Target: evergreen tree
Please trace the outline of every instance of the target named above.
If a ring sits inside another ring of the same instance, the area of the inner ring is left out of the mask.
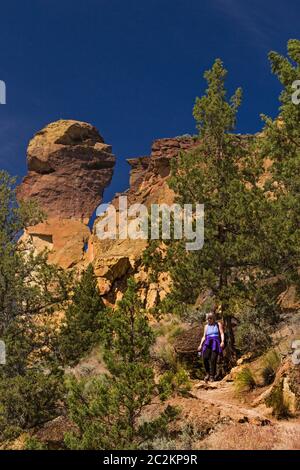
[[[141,421],[141,417],[144,410],[159,394],[159,388],[155,382],[153,369],[150,364],[150,348],[154,342],[154,334],[143,311],[141,303],[136,291],[136,286],[133,280],[129,280],[127,290],[123,298],[111,314],[110,330],[112,334],[107,337],[105,359],[109,373],[89,381],[78,382],[73,378],[69,384],[69,396],[68,401],[71,418],[78,427],[79,433],[66,435],[66,445],[72,449],[96,449],[100,450],[131,449],[137,448],[150,439],[166,431],[167,424],[177,414],[173,408],[168,407],[152,421]]]
[[[97,284],[97,280],[91,263],[82,275],[75,288],[73,297],[71,303],[67,309],[65,315],[65,320],[61,328],[60,341],[60,348],[64,362],[72,365],[76,364],[82,356],[89,352],[91,348],[100,342],[106,323],[106,315],[105,306],[100,294]]]
[[[276,222],[268,233],[269,237],[269,252],[272,252],[273,269],[279,274],[284,289],[293,283],[300,285],[299,273],[300,257],[300,175],[299,171],[300,165],[300,105],[293,102],[292,97],[295,92],[293,85],[296,80],[300,80],[300,40],[290,40],[287,47],[288,51],[288,57],[284,57],[275,52],[270,52],[269,57],[271,64],[272,71],[278,78],[283,87],[280,97],[280,105],[278,118],[274,119],[263,116],[266,125],[258,144],[264,158],[270,159],[269,179],[266,183],[266,188],[272,196],[272,202],[269,220],[271,225],[275,217]]]
[[[144,257],[145,264],[155,273],[161,270],[171,272],[173,287],[171,294],[167,299],[168,305],[186,305],[193,304],[200,293],[209,290],[213,295],[225,324],[228,355],[234,363],[235,351],[231,317],[243,310],[245,304],[251,306],[255,305],[258,292],[258,281],[266,278],[271,274],[261,261],[267,241],[262,223],[268,211],[268,201],[259,182],[263,169],[262,159],[255,149],[255,137],[232,134],[236,124],[236,115],[241,102],[242,93],[239,88],[228,101],[226,94],[225,81],[227,72],[218,58],[211,69],[204,74],[208,84],[205,96],[196,99],[193,113],[199,131],[198,144],[192,151],[181,154],[173,163],[169,184],[177,196],[176,202],[181,205],[203,203],[204,207],[205,238],[203,249],[188,252],[185,247],[187,239],[165,241],[165,248],[157,249],[159,242],[151,243]]]
[[[58,366],[56,346],[56,333],[51,321],[52,313],[61,308],[68,297],[71,277],[60,269],[47,263],[47,253],[35,255],[32,250],[18,241],[23,229],[42,220],[42,214],[33,203],[18,205],[15,196],[15,180],[2,170],[0,176],[0,338],[4,341],[6,349],[6,364],[0,366],[0,440],[12,433],[18,433],[23,428],[30,427],[55,416],[62,393],[62,371]]]

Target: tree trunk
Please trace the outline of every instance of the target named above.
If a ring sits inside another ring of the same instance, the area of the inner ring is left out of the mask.
[[[223,356],[224,356],[223,367],[225,373],[230,371],[229,370],[236,365],[236,352],[234,335],[232,325],[232,317],[229,310],[229,304],[227,294],[224,297],[223,289],[226,289],[228,285],[229,270],[226,263],[225,259],[220,259],[219,280],[219,294],[221,297],[221,314],[223,321],[225,337],[226,337],[226,345]],[[218,231],[218,238],[220,243],[224,244],[227,236],[227,232],[223,224],[219,224]]]
[[[237,352],[235,346],[235,340],[232,325],[232,316],[228,315],[227,315],[223,317],[224,327],[224,331],[226,338],[226,347],[224,351],[224,356],[225,368],[229,370],[230,369],[236,365],[237,357]]]

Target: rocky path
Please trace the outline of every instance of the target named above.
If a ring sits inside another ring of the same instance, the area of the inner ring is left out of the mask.
[[[206,383],[202,381],[195,383],[192,389],[191,395],[199,401],[199,405],[213,407],[219,414],[220,426],[215,427],[206,440],[200,442],[200,449],[204,442],[210,449],[223,447],[228,449],[233,448],[264,449],[300,449],[300,418],[287,419],[279,421],[273,417],[268,409],[265,405],[253,406],[252,401],[248,398],[244,400],[236,394],[233,382],[223,381],[213,383]],[[221,423],[228,424],[224,427]],[[241,438],[239,441],[239,434]]]
[[[192,395],[203,402],[213,405],[219,409],[221,417],[230,417],[233,421],[242,423],[247,422],[264,425],[269,424],[275,420],[270,418],[265,411],[265,406],[260,406],[255,408],[242,402],[235,392],[233,382],[224,382],[224,381],[212,383],[206,383],[203,381],[196,383],[192,391]]]

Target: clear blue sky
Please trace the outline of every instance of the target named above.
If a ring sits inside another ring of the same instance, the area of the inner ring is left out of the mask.
[[[196,132],[191,112],[195,96],[201,95],[205,87],[202,74],[211,65],[216,57],[222,58],[229,72],[228,81],[229,92],[239,85],[244,89],[244,101],[239,116],[238,132],[255,132],[261,128],[259,114],[263,112],[274,116],[278,107],[279,84],[271,74],[267,58],[270,49],[285,53],[288,38],[300,38],[300,0],[148,0],[2,0],[0,12],[0,80],[5,80],[7,87],[7,105],[0,105],[0,166],[13,174],[23,176],[26,171],[25,157],[27,144],[32,135],[48,123],[61,118],[87,121],[96,126],[107,142],[112,144],[118,163],[112,185],[105,195],[105,200],[109,200],[115,192],[126,188],[128,184],[128,168],[124,158],[149,154],[152,139]]]

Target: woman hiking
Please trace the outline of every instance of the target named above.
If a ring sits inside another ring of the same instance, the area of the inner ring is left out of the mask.
[[[224,332],[222,323],[216,321],[215,314],[212,312],[207,315],[207,323],[205,326],[203,336],[200,344],[197,350],[202,353],[204,364],[205,370],[207,374],[204,379],[206,381],[212,381],[216,380],[216,367],[218,356],[221,356],[224,346]]]

